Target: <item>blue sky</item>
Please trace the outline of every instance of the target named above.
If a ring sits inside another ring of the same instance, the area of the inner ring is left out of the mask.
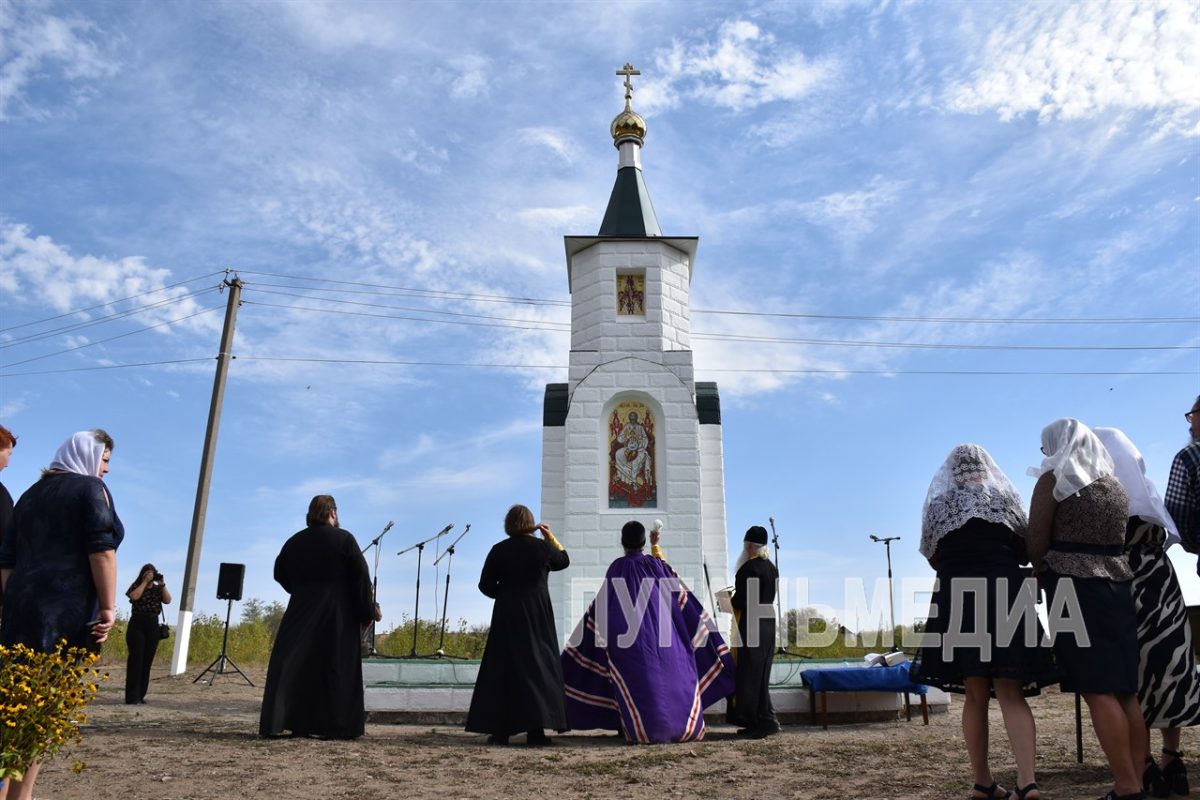
[[[485,621],[491,605],[473,587],[508,504],[540,505],[541,400],[545,382],[566,380],[569,308],[562,236],[597,232],[617,168],[607,124],[622,107],[621,64],[636,65],[634,106],[648,121],[643,170],[664,234],[701,237],[692,286],[696,378],[721,385],[729,530],[776,519],[784,575],[809,579],[810,602],[844,608],[843,579],[871,582],[885,574],[884,552],[867,535],[891,536],[897,577],[931,577],[916,548],[927,481],[956,442],[985,445],[1028,499],[1042,426],[1063,415],[1126,430],[1161,488],[1187,430],[1182,415],[1200,390],[1200,227],[1197,216],[1200,127],[1200,13],[1192,3],[752,2],[748,3],[0,3],[0,420],[21,438],[2,480],[17,496],[71,431],[103,425],[117,440],[109,482],[129,534],[119,556],[122,584],[148,559],[180,586],[224,302],[220,269],[236,269],[246,283],[217,454],[197,595],[197,611],[223,612],[214,596],[218,562],[247,563],[246,596],[286,600],[270,576],[274,556],[317,492],[336,495],[344,524],[365,544],[393,519],[380,566],[380,597],[390,624],[412,610],[415,559],[395,552],[451,523],[473,525],[456,556],[449,617]],[[1200,602],[1193,557],[1174,552],[1191,603]],[[426,557],[421,615],[433,615],[435,576]]]

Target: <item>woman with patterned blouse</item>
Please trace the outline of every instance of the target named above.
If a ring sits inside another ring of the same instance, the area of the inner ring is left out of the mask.
[[[128,651],[125,696],[125,704],[144,704],[148,687],[150,671],[160,639],[159,618],[164,605],[172,601],[164,576],[150,563],[143,565],[138,577],[125,593],[132,603],[132,612],[126,632]]]
[[[1105,800],[1142,800],[1141,764],[1148,747],[1148,733],[1138,700],[1138,659],[1137,622],[1131,588],[1133,576],[1124,548],[1129,506],[1128,495],[1116,477],[1113,460],[1097,436],[1078,419],[1059,419],[1047,426],[1041,436],[1044,458],[1031,500],[1028,533],[1029,553],[1049,596],[1049,619],[1055,655],[1065,675],[1060,684],[1065,692],[1080,692],[1088,705],[1092,722],[1115,782]]]

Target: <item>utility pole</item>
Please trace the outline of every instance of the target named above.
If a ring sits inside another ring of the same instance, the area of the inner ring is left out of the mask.
[[[897,650],[894,640],[895,632],[895,627],[892,568],[890,557],[890,543],[902,538],[898,536],[881,538],[874,535],[870,535],[870,539],[875,542],[885,544],[888,571],[890,622],[891,622],[890,635],[893,639],[893,643],[892,650]]]
[[[178,675],[186,670],[198,570],[214,459],[228,368],[231,358],[237,315],[243,283],[236,275],[229,279],[229,269],[221,287],[228,288],[227,306],[215,373],[213,390],[201,460],[200,471],[188,547],[174,648],[169,671],[170,675]]]

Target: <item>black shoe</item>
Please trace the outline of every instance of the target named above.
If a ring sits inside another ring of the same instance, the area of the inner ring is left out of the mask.
[[[1159,767],[1152,758],[1147,757],[1145,769],[1142,778],[1143,790],[1145,794],[1158,798],[1166,798],[1170,796],[1170,790]]]
[[[541,731],[529,732],[527,736],[526,745],[530,747],[544,747],[553,745],[553,741]]]
[[[1040,790],[1035,781],[1023,787],[1018,787],[1013,790],[1015,793],[1018,800],[1026,800],[1027,795],[1036,791],[1040,794]]]
[[[486,741],[488,745],[505,746],[509,744],[508,736],[489,735]]]
[[[744,728],[739,728],[736,732],[736,736],[743,738],[747,738],[752,736],[755,729],[751,727],[746,727]]]
[[[1161,771],[1165,785],[1173,794],[1186,796],[1190,793],[1190,789],[1186,767],[1183,761],[1183,755],[1182,751],[1176,751],[1163,748],[1162,752],[1166,755],[1173,756],[1173,760]]]
[[[763,739],[776,734],[780,732],[781,728],[777,722],[771,722],[759,726],[748,736],[753,739]]]

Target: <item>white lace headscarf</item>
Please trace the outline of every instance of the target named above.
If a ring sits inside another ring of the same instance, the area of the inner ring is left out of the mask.
[[[1145,463],[1141,453],[1125,433],[1116,428],[1098,427],[1093,431],[1103,444],[1114,463],[1115,474],[1129,497],[1130,508],[1129,516],[1138,516],[1145,520],[1162,526],[1168,533],[1164,549],[1180,541],[1177,525],[1167,511],[1155,485],[1146,475]]]
[[[67,472],[99,478],[100,467],[106,447],[104,443],[98,440],[94,431],[81,431],[74,434],[59,447],[48,469]]]
[[[1041,475],[1050,470],[1054,473],[1056,481],[1053,491],[1054,498],[1060,502],[1073,495],[1102,477],[1114,475],[1115,471],[1113,460],[1104,446],[1088,426],[1076,419],[1062,418],[1045,427],[1041,433],[1042,450],[1045,455],[1040,468]]]
[[[931,481],[922,512],[922,534],[920,550],[927,560],[932,558],[942,538],[949,533],[959,529],[970,519],[975,518],[1004,525],[1018,535],[1025,535],[1028,522],[1020,497],[1015,488],[987,451],[981,446],[971,443],[956,445]]]

